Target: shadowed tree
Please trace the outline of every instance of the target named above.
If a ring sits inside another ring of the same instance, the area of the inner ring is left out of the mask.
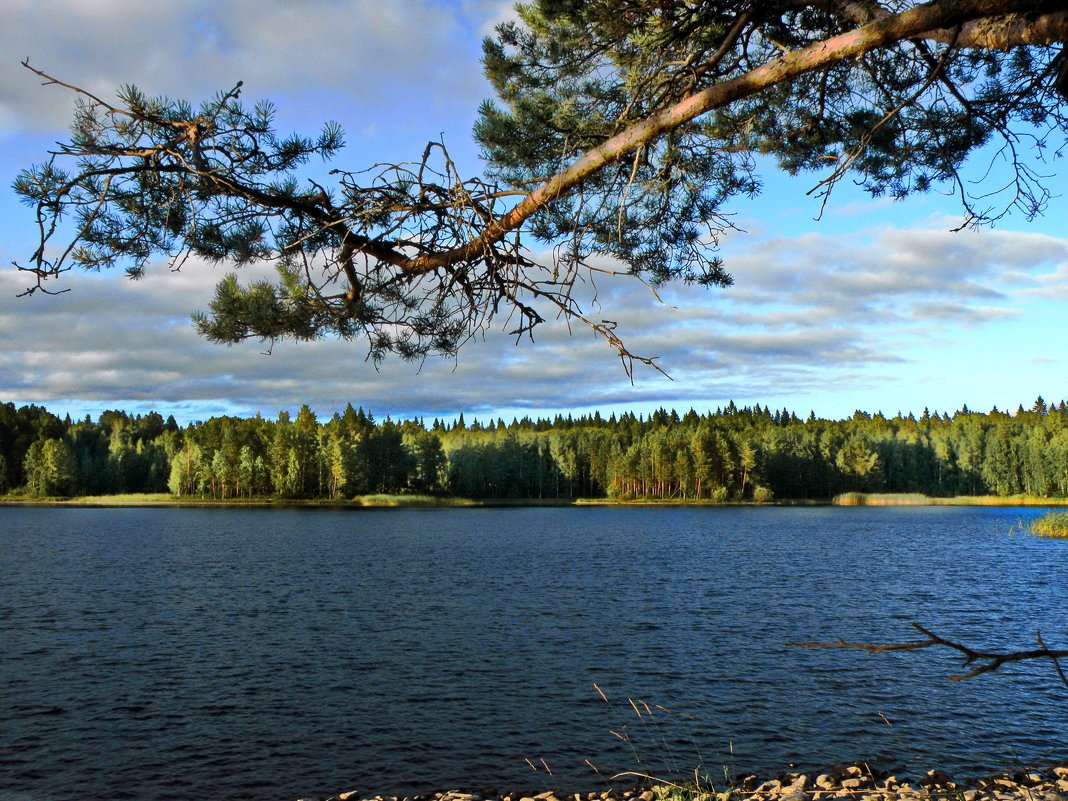
[[[463,178],[441,144],[432,141],[417,161],[362,171],[332,170],[330,186],[298,175],[309,159],[333,158],[344,145],[341,128],[328,123],[316,139],[277,134],[270,104],[241,105],[240,85],[200,105],[146,95],[128,85],[113,103],[68,85],[80,97],[69,141],[15,181],[16,192],[35,210],[41,245],[22,268],[32,276],[29,291],[46,291],[65,270],[121,267],[137,278],[157,258],[179,266],[190,256],[237,266],[268,260],[278,267],[278,280],[242,284],[231,274],[220,283],[209,310],[194,317],[201,334],[215,341],[333,336],[365,339],[371,357],[449,355],[499,316],[520,337],[554,314],[586,323],[615,347],[629,371],[635,358],[606,321],[571,294],[577,282],[600,272],[629,275],[654,285],[675,279],[717,287],[732,282],[717,255],[718,238],[729,226],[727,202],[759,192],[758,155],[768,155],[786,172],[820,171],[815,193],[824,200],[847,174],[872,194],[900,198],[935,187],[958,194],[969,226],[993,222],[1013,208],[1027,217],[1041,212],[1050,194],[1042,182],[1043,162],[1064,145],[1068,12],[1063,3],[1016,0],[936,0],[922,5],[904,0],[591,0],[533,0],[485,44],[485,67],[498,99],[484,104],[474,133],[490,165],[485,177]],[[970,155],[995,161],[988,181],[972,187],[960,173]]]

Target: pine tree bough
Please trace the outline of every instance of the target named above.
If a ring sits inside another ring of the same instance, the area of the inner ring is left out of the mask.
[[[655,287],[672,279],[723,287],[732,282],[717,254],[719,238],[730,227],[729,202],[759,192],[758,156],[769,156],[788,172],[822,171],[814,193],[824,202],[846,174],[873,194],[901,198],[939,186],[958,194],[969,226],[991,223],[1013,210],[1029,218],[1042,212],[1050,196],[1042,166],[1065,147],[1068,19],[1066,3],[1007,0],[862,1],[630,0],[533,0],[485,43],[485,67],[498,99],[484,104],[474,133],[489,164],[485,177],[463,178],[441,142],[431,142],[420,160],[355,172],[332,170],[332,187],[296,175],[311,157],[332,158],[344,146],[341,129],[329,123],[317,139],[277,135],[269,103],[247,108],[239,102],[241,84],[198,107],[124,87],[113,104],[25,64],[49,84],[64,86],[80,98],[69,142],[17,178],[14,188],[36,212],[41,244],[23,269],[35,277],[29,292],[50,291],[48,281],[75,267],[93,270],[118,266],[139,278],[153,259],[168,258],[176,270],[191,256],[236,266],[275,261],[280,278],[243,285],[231,274],[221,282],[208,312],[195,316],[200,333],[216,341],[334,336],[367,340],[370,358],[451,355],[501,316],[517,338],[529,334],[550,315],[584,323],[610,342],[629,372],[635,361],[655,366],[654,358],[632,355],[614,329],[573,291],[599,274],[628,275]],[[972,188],[963,175],[969,156],[989,160],[987,185]]]

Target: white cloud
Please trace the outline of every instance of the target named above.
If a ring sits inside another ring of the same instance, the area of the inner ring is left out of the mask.
[[[519,21],[519,15],[515,8],[515,0],[463,0],[463,6],[466,17],[481,20],[477,30],[482,38],[493,36],[498,25],[510,21]]]
[[[283,96],[304,108],[327,95],[340,99],[319,112],[321,117],[354,114],[350,104],[364,104],[369,116],[383,115],[391,126],[420,123],[429,104],[442,114],[460,108],[469,118],[484,92],[478,65],[478,32],[465,29],[459,10],[448,5],[410,0],[238,0],[222,4],[202,0],[130,3],[107,0],[36,3],[10,1],[0,5],[0,50],[10,56],[0,67],[0,122],[26,131],[65,128],[74,98],[56,87],[41,88],[40,80],[17,64],[24,58],[51,75],[109,99],[121,84],[136,83],[147,92],[202,100],[242,79],[251,98]],[[482,13],[488,23],[502,14],[495,3],[476,4],[466,13]]]
[[[884,381],[919,349],[1021,319],[1028,302],[1068,298],[1068,240],[1010,231],[948,233],[944,216],[909,229],[886,227],[843,236],[826,233],[775,237],[781,223],[798,219],[797,210],[781,206],[774,217],[744,223],[748,231],[724,237],[724,256],[738,283],[729,290],[668,289],[661,306],[634,281],[601,280],[597,317],[613,318],[634,353],[658,356],[675,381],[639,369],[632,387],[608,346],[578,325],[570,337],[562,324],[546,325],[533,345],[493,332],[466,348],[457,362],[369,365],[359,342],[280,343],[268,357],[259,342],[226,349],[197,339],[188,312],[206,306],[220,272],[191,266],[176,276],[159,267],[140,285],[112,276],[72,275],[67,296],[14,299],[26,277],[0,269],[0,400],[43,402],[76,398],[111,406],[143,399],[146,404],[189,409],[272,413],[306,401],[324,412],[353,401],[386,413],[533,408],[553,409],[685,399],[803,395],[833,384],[852,388]],[[69,117],[72,97],[18,67],[20,58],[109,98],[120,83],[137,82],[147,91],[200,99],[243,78],[248,99],[275,98],[284,117],[279,127],[314,131],[325,118],[341,121],[354,145],[345,165],[359,168],[381,158],[382,141],[425,139],[446,132],[451,146],[463,140],[478,101],[485,93],[478,64],[478,39],[512,14],[510,0],[463,0],[449,3],[409,0],[236,0],[230,3],[96,0],[8,0],[0,5],[0,48],[10,59],[0,64],[0,133],[20,154],[42,152]],[[23,256],[25,223],[6,222],[2,260]],[[897,207],[871,200],[858,207],[846,203],[836,214],[886,212]]]
[[[961,232],[926,230],[883,229],[872,233],[833,237],[815,234],[736,245],[727,249],[727,262],[736,275],[736,286],[729,292],[732,299],[746,305],[777,305],[787,296],[789,305],[806,309],[809,314],[843,322],[868,320],[872,314],[900,319],[953,319],[953,307],[958,310],[956,318],[961,324],[999,314],[996,304],[1009,302],[1009,296],[1045,280],[1045,273],[1068,260],[1068,242],[1043,235],[1005,231]]]
[[[421,366],[388,361],[375,370],[359,342],[280,343],[268,357],[261,342],[226,348],[198,340],[188,320],[189,311],[206,306],[214,283],[224,272],[192,264],[176,275],[161,267],[136,284],[115,275],[71,275],[68,295],[14,299],[25,278],[12,271],[0,273],[0,330],[9,345],[0,355],[0,399],[24,402],[74,398],[105,404],[140,399],[174,409],[190,403],[269,414],[307,402],[325,413],[352,401],[385,413],[445,414],[463,409],[482,413],[499,408],[555,409],[713,397],[804,394],[832,382],[868,383],[930,341],[955,336],[963,327],[989,325],[1020,314],[1018,298],[1049,276],[1063,274],[1068,248],[1064,241],[1007,231],[945,238],[941,232],[883,230],[836,247],[833,239],[810,236],[751,243],[737,259],[738,287],[726,290],[668,289],[659,305],[637,281],[601,281],[599,296],[604,316],[618,320],[621,335],[636,354],[657,355],[675,382],[639,368],[632,387],[609,346],[578,325],[570,337],[562,323],[547,324],[531,345],[495,331],[469,344],[456,361],[429,360]]]

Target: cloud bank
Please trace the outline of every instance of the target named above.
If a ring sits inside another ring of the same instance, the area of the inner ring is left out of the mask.
[[[761,210],[750,235],[730,234],[723,254],[737,281],[730,290],[664,289],[662,306],[637,282],[602,281],[595,315],[614,319],[633,352],[656,356],[674,380],[640,369],[631,385],[610,348],[588,332],[558,323],[542,327],[535,342],[516,343],[498,330],[468,345],[455,362],[368,364],[360,342],[279,343],[267,357],[263,342],[225,348],[197,339],[188,313],[206,306],[221,272],[192,264],[176,275],[161,267],[139,284],[115,275],[70,275],[64,296],[15,299],[25,278],[9,268],[0,272],[0,400],[169,409],[185,419],[226,412],[271,414],[306,402],[325,413],[351,402],[396,415],[677,405],[717,405],[725,399],[787,398],[806,408],[808,398],[876,389],[893,404],[904,381],[968,402],[930,354],[982,363],[992,342],[1018,340],[1027,357],[1015,363],[1012,381],[1028,373],[1061,386],[1068,375],[1059,352],[1038,347],[1060,340],[1060,330],[1048,324],[1050,303],[1068,300],[1068,242],[1058,236],[1009,231],[948,233],[941,219],[922,226],[902,220],[901,207],[880,201],[846,202],[818,234],[808,233],[810,215],[772,195],[743,211]],[[6,182],[31,161],[40,159],[69,118],[73,98],[17,66],[21,59],[109,98],[120,83],[136,82],[147,92],[201,99],[244,79],[247,99],[272,98],[280,108],[279,128],[313,132],[324,119],[338,119],[352,141],[342,166],[358,169],[378,161],[411,158],[444,132],[469,169],[478,170],[467,131],[480,99],[489,93],[478,66],[479,40],[510,14],[510,0],[257,0],[120,3],[116,0],[8,0],[0,5],[0,48],[11,57],[0,68],[0,157]],[[33,222],[8,194],[0,200],[0,260],[25,257]],[[873,227],[871,220],[896,220],[897,226]],[[774,187],[796,188],[779,175]]]
[[[57,88],[42,89],[39,79],[17,65],[25,57],[37,68],[108,99],[121,84],[136,83],[147,92],[200,100],[244,80],[250,97],[293,98],[303,109],[332,94],[347,98],[346,117],[358,114],[362,105],[369,126],[382,119],[384,128],[425,125],[428,109],[439,115],[465,104],[469,116],[485,92],[478,66],[478,37],[504,14],[501,3],[471,2],[462,5],[414,0],[251,0],[130,3],[118,0],[58,0],[46,4],[29,0],[10,0],[0,5],[0,50],[10,56],[0,70],[0,124],[9,131],[50,131],[67,127],[73,97]]]
[[[609,346],[588,332],[553,323],[519,345],[499,330],[469,344],[455,361],[429,360],[420,366],[393,361],[375,367],[366,361],[361,342],[277,343],[266,356],[267,344],[252,342],[233,347],[215,346],[196,337],[188,313],[205,306],[222,271],[191,263],[177,274],[160,268],[138,283],[115,275],[71,275],[68,294],[14,299],[25,278],[11,271],[0,273],[0,333],[10,345],[0,356],[0,399],[31,403],[73,398],[104,404],[131,401],[167,408],[273,413],[306,402],[326,413],[352,403],[395,415],[446,415],[462,411],[488,413],[500,409],[567,409],[715,399],[810,394],[831,383],[862,385],[875,381],[933,343],[1016,318],[1034,297],[1068,290],[1068,242],[1036,234],[1010,232],[950,233],[941,231],[884,229],[865,236],[773,238],[733,245],[727,255],[738,282],[728,290],[665,289],[659,304],[644,286],[624,278],[601,283],[598,316],[616,320],[628,346],[636,353],[656,356],[675,381],[639,368],[631,385]]]

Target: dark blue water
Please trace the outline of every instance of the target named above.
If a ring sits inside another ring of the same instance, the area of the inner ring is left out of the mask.
[[[858,652],[802,650],[787,645],[798,640],[898,641],[916,638],[907,623],[918,620],[945,636],[994,647],[1031,647],[1038,629],[1052,647],[1068,647],[1068,544],[1008,532],[1039,513],[1033,510],[828,508],[444,510],[372,511],[0,508],[0,800],[34,801],[63,797],[126,799],[286,799],[351,790],[416,792],[434,789],[596,789],[603,785],[584,760],[605,771],[689,769],[776,772],[794,764],[806,770],[857,759],[877,760],[906,774],[937,767],[974,775],[1017,763],[1046,764],[1068,758],[1068,694],[1047,664],[1026,664],[962,683],[945,680],[961,668],[951,655],[932,652],[871,657]]]

